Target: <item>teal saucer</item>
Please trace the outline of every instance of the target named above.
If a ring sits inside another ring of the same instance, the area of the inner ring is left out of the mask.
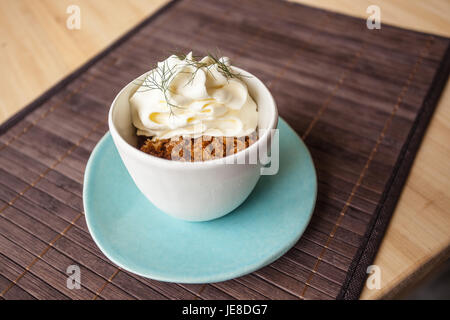
[[[250,273],[274,261],[290,249],[298,240],[304,231],[310,219],[315,205],[317,190],[316,175],[312,159],[306,147],[299,137],[281,118],[279,122],[280,138],[280,161],[278,174],[271,176],[262,176],[254,190],[246,201],[231,213],[221,218],[206,222],[187,222],[170,217],[151,204],[137,188],[128,173],[122,162],[109,133],[104,136],[95,148],[89,160],[85,174],[83,195],[87,224],[94,240],[103,253],[113,262],[124,269],[145,277],[163,281],[186,283],[202,283],[223,281]]]

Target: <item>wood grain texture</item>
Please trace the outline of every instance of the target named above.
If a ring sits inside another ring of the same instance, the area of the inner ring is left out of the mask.
[[[448,211],[450,196],[444,191],[449,189],[450,158],[447,143],[450,139],[450,87],[448,84],[441,98],[417,156],[399,202],[374,263],[382,269],[382,282],[380,290],[370,290],[366,287],[362,292],[361,299],[375,299],[383,297],[393,297],[396,292],[415,283],[447,257],[450,244],[450,216]],[[393,0],[348,1],[324,0],[293,0],[293,1],[366,19],[367,17],[366,8],[371,5],[378,5],[381,10],[382,23],[386,23],[404,28],[450,37],[450,2],[439,0],[424,1],[416,0],[411,1]]]
[[[450,88],[448,84],[446,88],[423,141],[393,217],[374,263],[382,268],[382,285],[381,290],[370,290],[366,288],[361,295],[361,299],[374,299],[382,297],[394,297],[396,292],[414,284],[447,258],[449,254],[450,234],[450,223],[449,212],[450,198],[447,191],[450,174],[450,152],[445,142],[450,140]]]
[[[300,243],[273,266],[265,268],[252,275],[218,286],[184,286],[187,295],[205,298],[242,298],[241,288],[249,297],[262,295],[270,298],[299,297],[321,251],[348,196],[343,190],[350,190],[359,173],[343,159],[352,159],[357,166],[363,167],[365,159],[376,140],[392,101],[403,87],[405,77],[419,54],[413,37],[407,41],[389,45],[373,36],[368,42],[372,55],[358,55],[364,35],[348,41],[331,54],[320,43],[333,43],[348,26],[337,21],[331,26],[324,23],[323,28],[328,34],[322,35],[314,42],[315,28],[324,16],[314,10],[300,22],[295,11],[282,10],[267,13],[268,5],[263,2],[254,17],[243,14],[252,7],[246,3],[229,4],[222,24],[208,22],[208,16],[185,8],[194,18],[185,21],[186,30],[174,30],[160,22],[161,31],[155,34],[143,32],[131,40],[135,54],[131,60],[126,54],[130,47],[123,46],[68,87],[1,137],[2,142],[7,142],[32,123],[39,120],[31,130],[3,149],[8,160],[2,159],[2,167],[9,173],[9,184],[1,190],[5,204],[37,180],[12,206],[26,213],[37,211],[48,213],[45,220],[53,231],[60,232],[61,220],[69,223],[79,215],[82,177],[88,154],[106,128],[104,124],[93,130],[94,126],[105,117],[104,103],[113,99],[116,89],[161,57],[176,43],[179,48],[207,48],[217,40],[199,36],[191,42],[189,30],[207,26],[212,34],[223,35],[221,45],[226,47],[226,53],[270,84],[283,106],[284,116],[289,115],[296,130],[302,135],[307,131],[318,110],[326,109],[307,138],[307,143],[314,151],[315,156],[323,160],[318,163],[321,195],[318,206],[321,214],[314,219]],[[449,138],[448,121],[441,104],[436,113],[441,115],[436,126],[435,116],[424,144],[429,140],[430,132],[436,136],[423,163],[436,164],[419,167],[418,182],[407,195],[415,201],[404,198],[412,179],[407,185],[398,209],[403,211],[403,220],[391,226],[386,239],[393,235],[389,249],[381,248],[381,255],[386,251],[384,260],[377,260],[383,271],[383,289],[375,292],[366,291],[362,298],[374,298],[386,293],[415,269],[448,246],[448,216],[445,211],[448,198],[442,191],[449,180],[441,172],[449,172],[445,142]],[[318,266],[318,275],[311,278],[305,298],[330,298],[336,295],[343,277],[342,272],[348,267],[384,185],[376,173],[368,172],[323,258],[324,263]],[[380,146],[379,158],[374,159],[372,166],[384,175],[390,172],[386,163],[392,164],[406,134],[404,128],[414,117],[414,108],[422,96],[438,58],[428,57],[423,64],[423,76],[414,81],[405,101],[406,108],[400,108],[389,136]],[[180,298],[164,287],[146,283],[142,286],[145,279],[137,279],[137,292],[128,293],[121,270],[100,294],[100,298],[126,298],[149,297]],[[70,241],[58,248],[62,254],[77,261],[86,251],[68,252],[75,243],[107,263],[90,238],[82,218],[63,236]],[[13,287],[4,295],[9,298],[14,291],[37,295],[33,286],[42,279],[28,272]],[[359,101],[360,96],[372,98],[374,106],[358,118],[365,126],[352,126],[352,111],[365,105]],[[257,54],[270,49],[273,57],[295,51],[289,70],[275,59]],[[84,267],[106,281],[116,272],[100,273],[103,263]],[[273,30],[265,28],[258,41],[251,37],[260,29],[259,24],[268,19],[274,23]],[[162,45],[160,49],[139,48],[139,44],[150,37]],[[391,58],[395,65],[386,65],[381,58],[387,50],[400,47],[399,54],[394,51]],[[85,86],[80,93],[65,98],[89,80],[94,76],[99,87]],[[282,36],[275,30],[292,24],[307,31],[296,32],[289,29]],[[30,267],[44,278],[46,265],[39,262]],[[249,39],[247,48],[235,48],[234,42]],[[60,290],[48,293],[49,297],[68,296]],[[299,86],[305,88],[300,97],[290,93]],[[366,83],[378,93],[368,92],[357,83]],[[41,141],[55,141],[37,149],[32,146]],[[209,5],[207,9],[223,13],[221,6]],[[11,222],[26,228],[27,219]],[[48,234],[43,228],[39,238],[46,242]],[[39,176],[48,167],[54,167],[41,180]],[[334,92],[339,79],[344,79],[344,85]],[[300,110],[293,108],[296,102],[306,107]],[[113,74],[112,87],[103,80],[110,79]],[[343,62],[329,66],[336,58]],[[338,156],[329,155],[326,150],[333,150]],[[75,121],[70,123],[63,120],[69,116]],[[411,224],[412,217],[416,223],[409,228],[403,226]],[[342,123],[334,123],[337,116],[342,119]],[[34,174],[20,175],[30,169]],[[329,135],[334,135],[336,140],[328,141]],[[425,223],[429,232],[421,232]],[[29,261],[22,264],[22,269],[30,265]],[[86,114],[86,104],[93,108]],[[402,50],[413,50],[405,56]],[[413,233],[424,237],[411,238]],[[376,70],[367,68],[375,63]],[[326,92],[321,101],[316,98]],[[59,161],[74,146],[74,150]],[[24,162],[15,161],[19,155]],[[54,252],[49,250],[42,257]],[[55,285],[57,280],[48,279]],[[178,13],[177,18],[185,16]]]
[[[153,0],[149,1],[133,0],[98,0],[94,1],[84,0],[19,0],[15,1],[5,0],[0,0],[0,67],[3,76],[0,80],[0,122],[4,121],[47,89],[90,59],[125,32],[166,3],[169,0]],[[68,5],[79,5],[81,12],[81,30],[69,30],[66,26],[66,21],[69,16],[66,12]]]
[[[418,0],[360,0],[356,1],[348,0],[290,0],[288,1],[296,2],[364,19],[368,18],[367,8],[371,5],[376,5],[380,7],[381,11],[381,21],[388,24],[417,31],[430,33],[450,37],[450,20],[447,13],[450,12],[450,3],[445,0],[430,0],[426,1]]]

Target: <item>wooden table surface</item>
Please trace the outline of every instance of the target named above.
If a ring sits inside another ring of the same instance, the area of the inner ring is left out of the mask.
[[[0,0],[0,67],[2,74],[0,81],[0,123],[12,115],[47,89],[99,52],[133,26],[167,2],[166,0]],[[374,263],[381,268],[381,290],[364,289],[361,299],[373,299],[383,297],[392,297],[395,293],[417,281],[441,261],[449,256],[450,248],[450,154],[450,85],[447,85],[422,144],[384,240]],[[373,3],[381,8],[381,22],[416,30],[450,37],[450,0],[437,0],[294,0],[306,4],[367,19],[366,8]],[[66,26],[67,17],[66,8],[72,4],[78,5],[81,10],[81,30],[69,30]]]

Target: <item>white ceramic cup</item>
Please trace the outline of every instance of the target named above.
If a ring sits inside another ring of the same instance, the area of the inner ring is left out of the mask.
[[[123,88],[115,98],[110,108],[108,122],[111,135],[119,153],[130,175],[141,192],[157,207],[162,211],[177,218],[192,221],[205,221],[221,217],[232,211],[246,199],[254,188],[260,177],[261,163],[253,164],[248,164],[248,159],[256,159],[259,150],[264,144],[270,151],[271,135],[271,129],[277,128],[278,116],[276,104],[271,94],[265,85],[257,78],[251,74],[237,67],[232,67],[236,72],[245,76],[241,78],[247,85],[250,94],[257,104],[258,108],[258,127],[260,135],[256,142],[244,150],[221,159],[217,159],[200,162],[184,162],[159,158],[145,153],[136,148],[137,144],[136,130],[132,123],[130,109],[129,98],[137,89],[147,73],[142,75]],[[247,158],[247,164],[236,164],[245,162]]]

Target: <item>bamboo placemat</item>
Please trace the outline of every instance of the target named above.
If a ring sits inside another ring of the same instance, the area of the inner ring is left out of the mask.
[[[180,0],[168,5],[76,72],[51,89],[20,113],[1,126],[0,149],[0,297],[7,299],[140,299],[314,299],[357,298],[364,283],[367,267],[373,260],[428,122],[448,76],[449,64],[448,39],[382,25],[381,30],[367,30],[366,21],[291,3],[271,1],[232,1]],[[146,279],[117,268],[98,249],[89,235],[83,214],[82,187],[84,169],[91,151],[107,129],[106,116],[111,102],[120,89],[132,79],[146,71],[174,50],[202,54],[217,48],[237,65],[260,77],[269,87],[277,102],[280,114],[304,139],[312,154],[318,171],[319,191],[317,205],[310,225],[296,246],[274,263],[249,275],[221,283],[192,285],[167,283]],[[77,264],[81,270],[81,289],[67,289],[67,268]]]

